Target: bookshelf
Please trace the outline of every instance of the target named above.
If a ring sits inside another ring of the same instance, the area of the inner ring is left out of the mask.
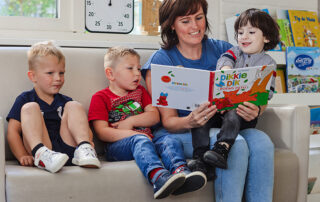
[[[307,195],[307,202],[320,202],[320,194],[318,191],[320,188],[319,182],[320,178],[319,170],[320,160],[320,134],[316,135],[310,135],[310,141],[309,164],[309,177],[318,177],[312,193]],[[320,93],[283,93],[281,94],[274,94],[273,98],[269,102],[269,104],[288,104],[313,105],[320,105]],[[269,51],[268,53],[276,62],[280,66],[285,68],[286,62],[286,57],[285,52],[275,51]]]

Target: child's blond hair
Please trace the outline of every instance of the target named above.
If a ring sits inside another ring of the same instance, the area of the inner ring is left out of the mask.
[[[127,55],[130,55],[138,57],[140,60],[140,55],[132,48],[117,46],[116,46],[108,49],[107,52],[104,57],[104,68],[110,67],[114,68],[116,65],[119,59]]]
[[[31,48],[28,52],[28,60],[29,70],[34,70],[38,61],[41,57],[52,56],[56,56],[58,59],[59,63],[61,62],[65,63],[65,58],[59,47],[56,45],[55,45],[53,41],[42,41],[44,42],[39,42],[31,46]]]

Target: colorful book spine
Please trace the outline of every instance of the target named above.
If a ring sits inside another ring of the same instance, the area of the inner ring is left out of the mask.
[[[291,32],[289,20],[285,19],[277,19],[277,23],[278,23],[280,30],[278,31],[280,31],[281,49],[283,51],[285,51],[287,46],[294,46],[292,38],[292,32]]]

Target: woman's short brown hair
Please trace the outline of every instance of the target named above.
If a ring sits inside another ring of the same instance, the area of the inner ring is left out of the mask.
[[[248,22],[254,27],[259,28],[262,32],[264,37],[269,40],[269,43],[265,43],[263,50],[267,51],[268,50],[273,49],[280,42],[279,35],[279,27],[275,20],[267,13],[259,9],[254,8],[250,8],[243,12],[237,19],[234,26],[235,32],[235,38],[237,41],[238,35],[238,31],[241,27],[246,26]]]
[[[179,44],[179,40],[177,35],[173,29],[171,28],[174,23],[175,19],[180,16],[184,16],[194,14],[202,7],[205,16],[206,26],[206,31],[210,31],[209,24],[207,20],[207,15],[208,5],[206,0],[164,0],[159,9],[159,21],[161,28],[161,34],[162,42],[161,47],[165,49],[170,49],[175,45]],[[204,39],[208,38],[205,34]]]

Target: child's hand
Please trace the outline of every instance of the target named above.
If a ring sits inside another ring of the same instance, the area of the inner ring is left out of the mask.
[[[20,157],[19,161],[20,165],[25,166],[32,166],[34,165],[33,161],[34,161],[33,157],[30,155],[26,155],[28,156],[24,156]]]
[[[119,129],[123,129],[132,130],[134,127],[134,125],[130,118],[130,117],[126,119],[121,121],[116,122],[111,124],[112,127]]]

